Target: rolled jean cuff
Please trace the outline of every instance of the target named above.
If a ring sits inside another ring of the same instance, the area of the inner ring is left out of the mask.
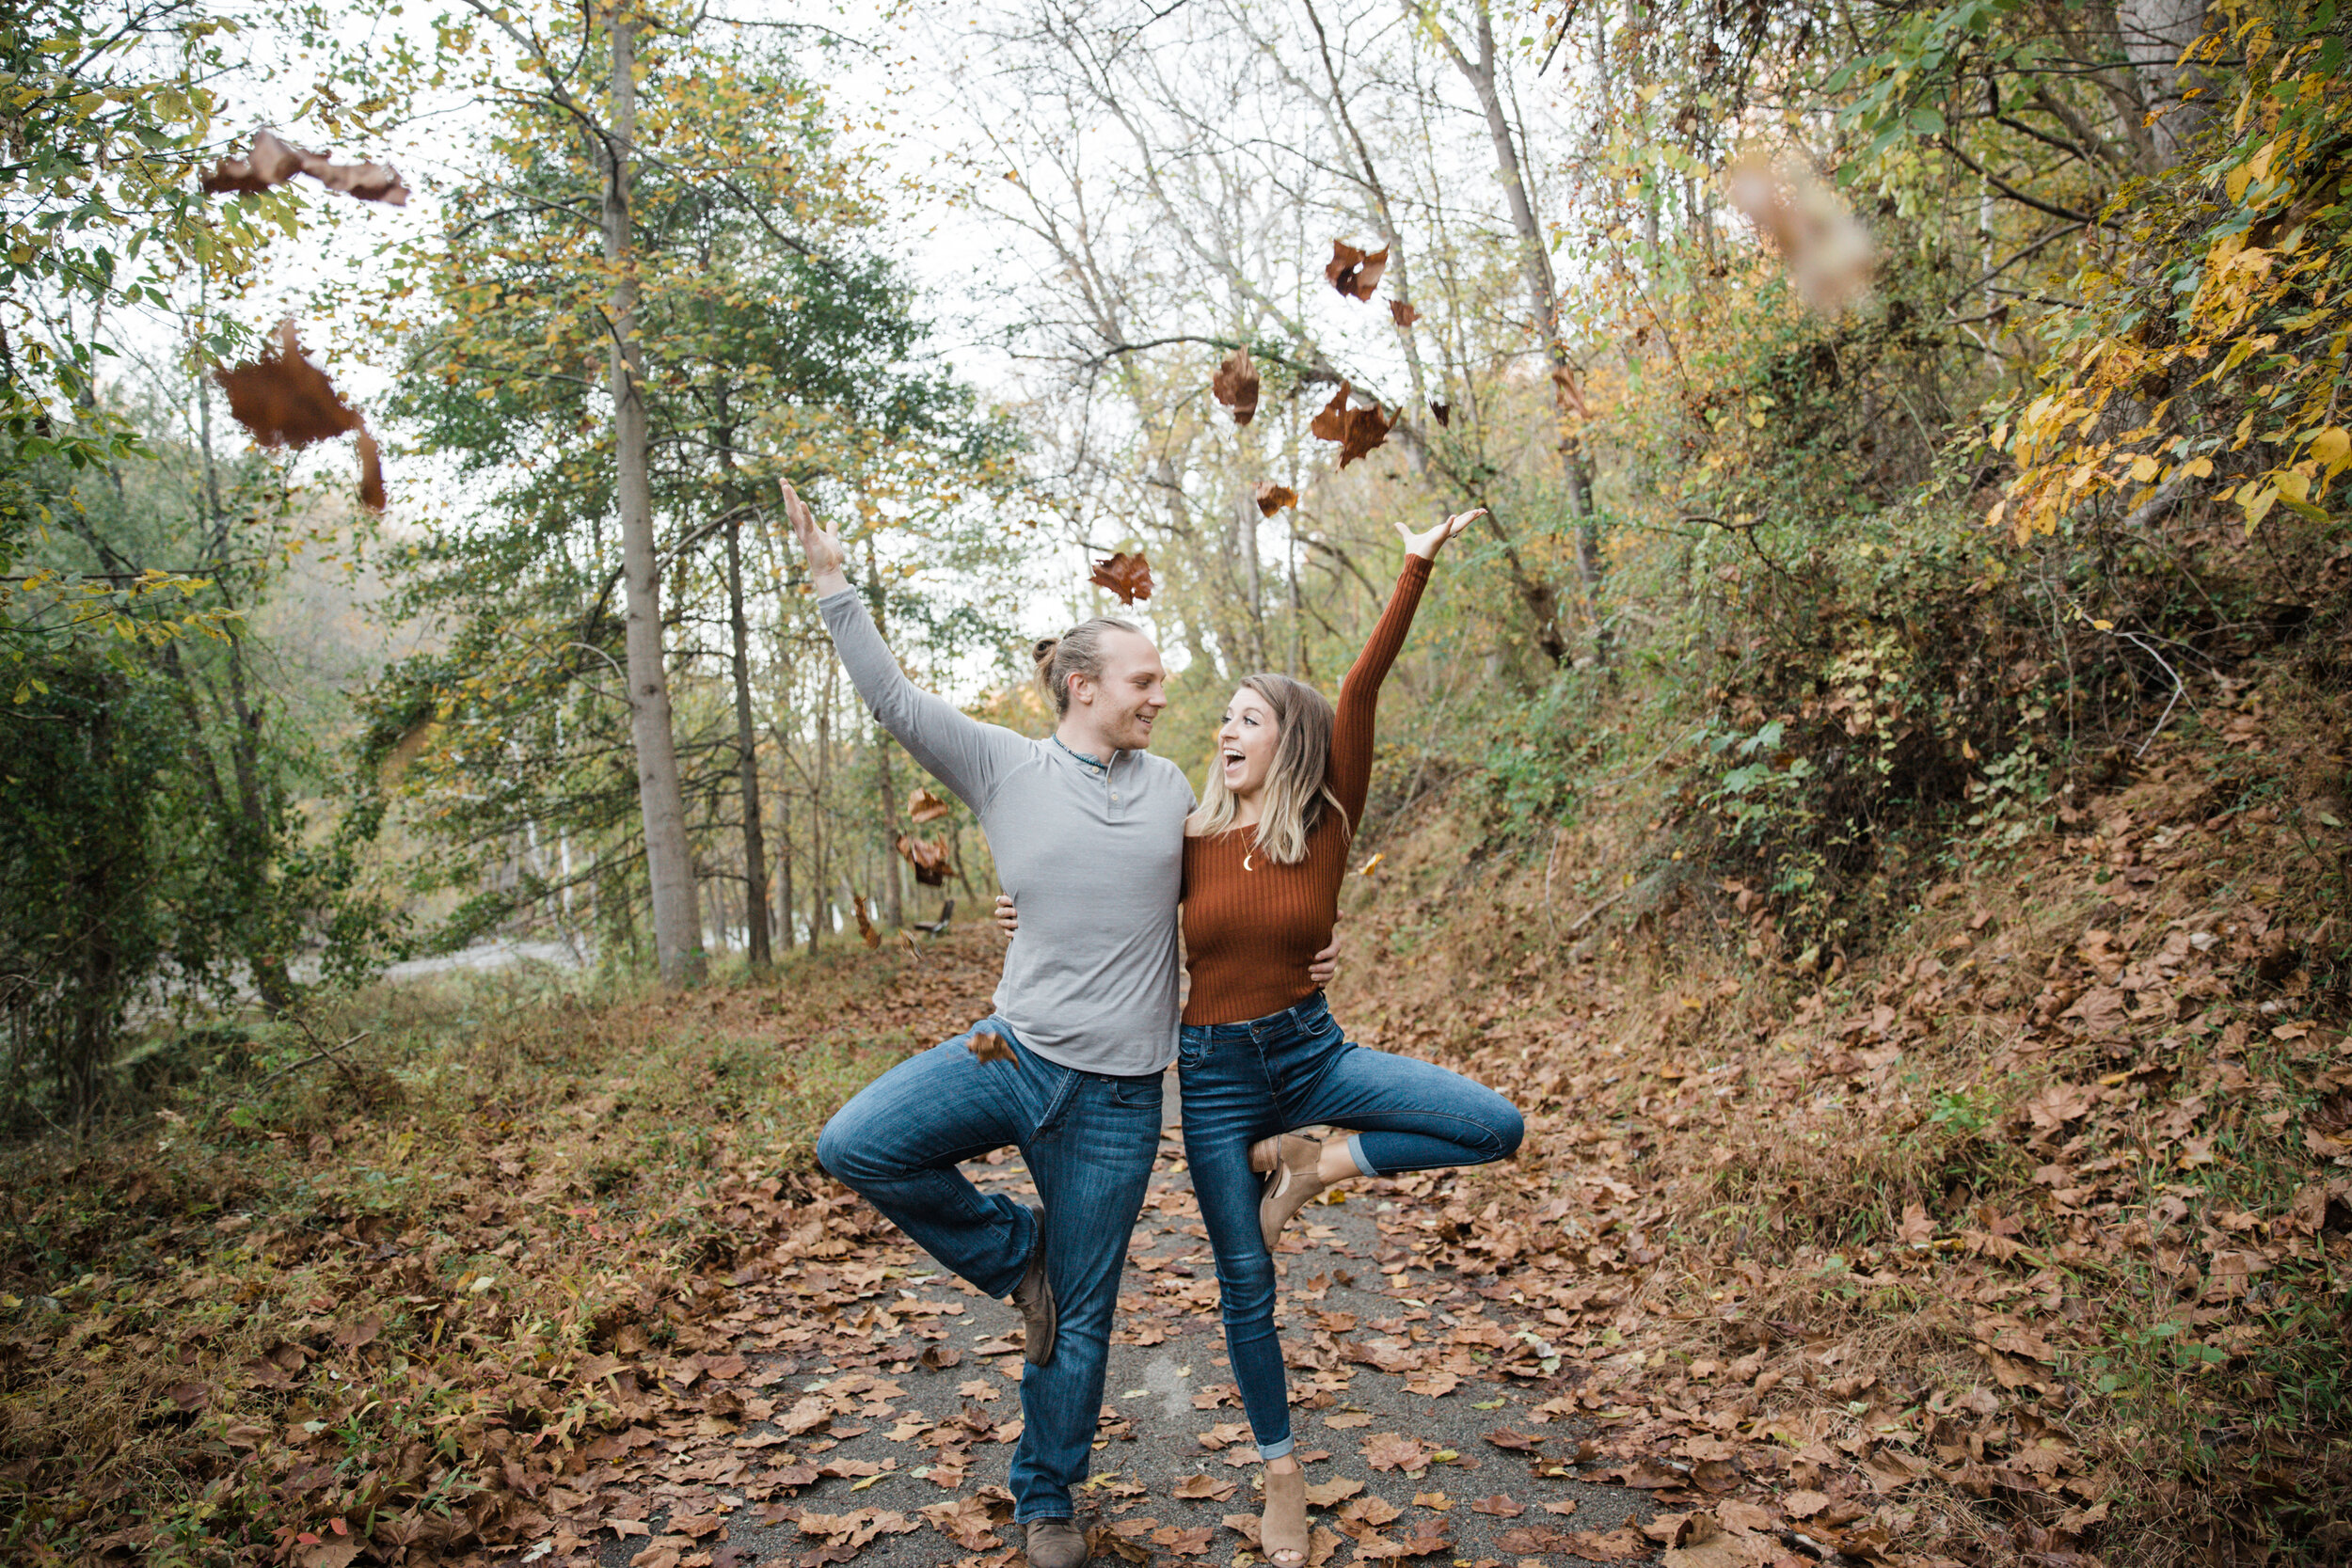
[[[1295,1437],[1287,1436],[1276,1443],[1259,1445],[1259,1458],[1262,1463],[1267,1463],[1290,1455],[1295,1448]]]
[[[1386,1174],[1376,1167],[1365,1153],[1361,1133],[1351,1133],[1346,1140],[1344,1147],[1351,1161],[1361,1175],[1368,1177],[1380,1177]]]

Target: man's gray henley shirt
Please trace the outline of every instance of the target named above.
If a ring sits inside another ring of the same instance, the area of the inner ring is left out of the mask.
[[[1162,1071],[1175,1056],[1180,1013],[1179,923],[1184,818],[1196,802],[1178,766],[1143,751],[1116,751],[1103,767],[1058,745],[978,721],[907,679],[853,588],[821,598],[820,611],[856,689],[882,725],[925,768],[975,811],[988,837],[1001,886],[1019,907],[1022,929],[1009,947],[993,1006],[1029,1049],[1051,1062],[1083,1071],[1133,1076]]]

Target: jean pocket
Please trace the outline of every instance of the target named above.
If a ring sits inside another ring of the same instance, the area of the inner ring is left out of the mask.
[[[1205,1029],[1197,1034],[1188,1028],[1181,1035],[1177,1062],[1180,1072],[1190,1070],[1200,1066],[1209,1054],[1210,1040]]]
[[[1148,1078],[1113,1078],[1109,1080],[1111,1099],[1121,1109],[1158,1111],[1163,1096],[1162,1079],[1155,1075]]]

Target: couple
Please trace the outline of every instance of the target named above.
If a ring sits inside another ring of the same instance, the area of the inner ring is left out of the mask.
[[[1186,1157],[1216,1259],[1231,1365],[1265,1468],[1262,1551],[1279,1568],[1298,1568],[1308,1554],[1305,1481],[1293,1449],[1271,1250],[1290,1215],[1327,1187],[1348,1179],[1491,1162],[1516,1151],[1521,1117],[1494,1092],[1437,1066],[1353,1045],[1328,1014],[1322,990],[1350,838],[1368,794],[1377,689],[1405,637],[1438,550],[1480,515],[1468,512],[1406,541],[1407,559],[1386,610],[1333,706],[1307,684],[1278,674],[1251,675],[1232,697],[1201,801],[1180,768],[1147,750],[1167,693],[1157,649],[1136,626],[1098,617],[1036,647],[1037,675],[1059,720],[1042,742],[975,720],[907,680],[844,574],[843,546],[786,483],[785,504],[839,657],[881,724],[978,816],[1018,916],[992,1014],[969,1032],[899,1064],[854,1097],[823,1129],[817,1158],[950,1270],[1019,1308],[1025,1321],[1024,1426],[1009,1474],[1031,1568],[1074,1568],[1088,1556],[1071,1492],[1088,1474],[1120,1277],[1158,1146],[1163,1070],[1179,1060]],[[1008,1144],[1019,1146],[1042,1201],[1032,1206],[978,1191],[956,1166]],[[981,1030],[1009,1041],[1012,1059],[983,1062],[969,1047]],[[1179,1022],[1179,900],[1191,988]],[[1318,1124],[1357,1130],[1327,1143],[1291,1133]]]

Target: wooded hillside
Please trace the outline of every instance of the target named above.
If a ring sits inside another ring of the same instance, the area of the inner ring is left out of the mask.
[[[1334,689],[1387,599],[1400,526],[1486,509],[1445,560],[1384,700],[1334,1006],[1381,1040],[1494,1082],[1531,1117],[1517,1166],[1384,1185],[1381,1246],[1502,1326],[1477,1367],[1577,1432],[1567,1474],[1658,1495],[1670,1561],[2328,1562],[2346,1551],[2345,1269],[2352,1264],[2352,588],[2347,24],[2333,0],[1778,0],[920,6],[877,17],[663,5],[221,8],[206,0],[71,0],[0,22],[0,1003],[9,1227],[0,1262],[0,1541],[24,1560],[354,1560],[716,1561],[724,1539],[617,1548],[596,1514],[644,1523],[635,1439],[756,1435],[675,1362],[724,1353],[736,1294],[786,1267],[834,1271],[769,1318],[810,1328],[887,1299],[839,1265],[890,1244],[809,1165],[815,1127],[876,1070],[960,1027],[993,978],[992,863],[972,816],[873,725],[834,657],[776,499],[787,479],[850,541],[851,576],[912,676],[981,717],[1042,735],[1028,643],[1096,612],[1136,618],[1173,672],[1154,748],[1200,777],[1232,682],[1270,668]],[[980,1563],[986,1509],[931,1532]]]

